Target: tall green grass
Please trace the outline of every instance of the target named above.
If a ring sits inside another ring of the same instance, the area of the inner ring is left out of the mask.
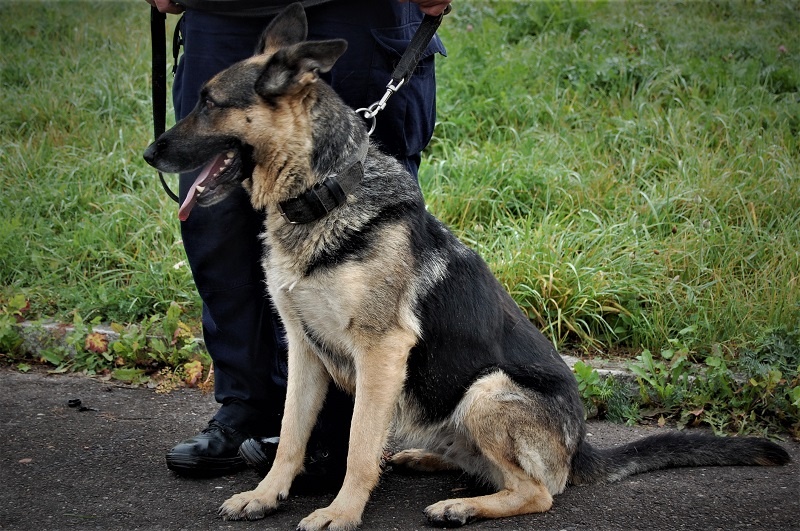
[[[770,328],[796,329],[800,322],[800,147],[800,40],[795,29],[800,21],[798,2],[597,2],[501,2],[460,4],[443,26],[449,57],[440,63],[439,124],[423,179],[431,208],[478,248],[516,299],[558,344],[577,336],[587,345],[659,348],[679,334],[703,355],[719,344],[734,350]]]
[[[516,300],[556,343],[603,349],[660,349],[678,335],[701,357],[720,348],[733,353],[775,329],[800,329],[800,35],[800,1],[762,2],[458,2],[440,29],[449,54],[437,64],[439,123],[423,164],[421,182],[431,210],[481,253]],[[3,53],[0,92],[0,281],[3,298],[22,292],[32,301],[32,315],[65,318],[73,309],[85,316],[131,323],[165,311],[173,300],[198,317],[199,307],[181,246],[175,205],[162,193],[154,174],[140,159],[150,137],[148,6],[143,1],[123,2],[0,2]]]
[[[0,278],[4,295],[22,290],[30,299],[34,315],[51,315],[64,320],[73,309],[86,316],[126,322],[140,320],[155,312],[165,313],[171,300],[190,306],[198,305],[182,250],[174,206],[158,189],[157,181],[140,157],[152,133],[149,88],[149,7],[143,2],[5,2],[1,3],[3,64],[0,91],[0,177],[2,184],[0,228]]]

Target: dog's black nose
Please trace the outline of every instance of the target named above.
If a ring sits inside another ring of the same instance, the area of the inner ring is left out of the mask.
[[[152,142],[146,149],[143,154],[143,158],[148,164],[152,166],[154,165],[156,149],[156,142]]]

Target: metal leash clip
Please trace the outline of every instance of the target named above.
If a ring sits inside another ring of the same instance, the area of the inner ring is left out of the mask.
[[[401,79],[396,82],[393,78],[387,85],[387,90],[381,99],[368,107],[357,109],[356,112],[362,115],[365,120],[371,120],[371,124],[367,134],[370,135],[374,132],[376,125],[376,117],[379,112],[385,108],[390,97],[402,87],[405,82],[405,79]]]
[[[376,115],[385,108],[390,97],[401,88],[411,76],[423,52],[433,38],[444,16],[452,10],[449,4],[439,16],[425,15],[420,25],[394,71],[390,80],[386,87],[386,91],[380,100],[367,107],[357,109],[355,112],[363,116],[364,120],[371,120],[368,135],[373,133],[376,127]]]

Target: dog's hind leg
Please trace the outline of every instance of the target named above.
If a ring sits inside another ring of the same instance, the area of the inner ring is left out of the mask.
[[[384,448],[387,442],[390,424],[404,383],[407,357],[416,340],[416,336],[410,332],[398,329],[388,333],[367,351],[356,353],[354,360],[356,371],[356,383],[353,419],[351,424],[346,473],[342,488],[329,506],[315,511],[299,523],[298,530],[308,531],[329,530],[351,530],[360,525],[363,511],[370,494],[380,477],[380,465]]]
[[[298,473],[302,470],[307,442],[325,398],[330,378],[321,361],[310,349],[302,338],[296,337],[292,342],[291,328],[287,325],[287,330],[290,334],[289,346],[287,393],[280,433],[280,440],[274,462],[268,474],[254,490],[237,494],[225,501],[219,509],[219,514],[226,519],[258,519],[277,510],[279,502],[287,498],[291,484]]]
[[[520,468],[515,466],[510,462],[505,462],[503,466],[504,489],[493,494],[468,498],[460,498],[444,500],[428,506],[424,512],[429,521],[435,525],[452,526],[458,526],[466,524],[470,520],[481,518],[497,518],[545,511],[549,510],[552,504],[552,496],[544,485],[532,479]]]
[[[468,472],[482,476],[500,489],[496,493],[483,496],[444,500],[425,508],[426,517],[434,524],[453,526],[462,525],[473,519],[505,517],[549,510],[552,504],[552,495],[561,492],[565,486],[569,471],[569,456],[564,446],[562,434],[547,420],[547,413],[536,395],[511,381],[503,372],[497,371],[476,381],[466,393],[455,416],[460,431],[470,438],[480,455],[458,463]]]

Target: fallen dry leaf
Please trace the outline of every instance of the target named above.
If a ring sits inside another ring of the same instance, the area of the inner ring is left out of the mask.
[[[195,387],[201,381],[203,373],[203,367],[200,361],[195,360],[195,361],[184,363],[184,370],[186,374],[185,380],[184,380],[187,385],[191,387]]]
[[[108,348],[108,340],[106,336],[102,333],[94,332],[95,333],[88,334],[85,341],[85,346],[86,350],[92,352],[100,354],[107,352]]]

